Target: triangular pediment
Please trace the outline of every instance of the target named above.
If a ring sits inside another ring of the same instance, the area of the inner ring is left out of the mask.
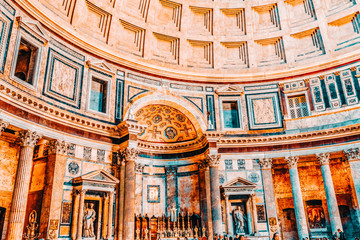
[[[120,181],[119,180],[104,170],[102,169],[100,169],[86,174],[79,177],[73,179],[73,182],[76,183],[81,183],[87,182],[103,184],[109,184],[111,185],[116,184]]]
[[[257,185],[252,182],[247,180],[240,177],[239,177],[235,179],[226,183],[221,187],[226,188],[241,188],[245,187],[250,188],[255,188],[256,186]]]
[[[115,73],[114,69],[110,66],[104,61],[97,62],[87,61],[87,65],[91,68],[97,70],[111,75],[115,75]]]
[[[25,30],[26,30],[43,42],[44,44],[48,42],[49,36],[47,32],[41,25],[38,21],[31,19],[21,17],[17,17],[16,20],[18,22],[19,26]]]
[[[237,86],[228,85],[217,89],[216,90],[215,92],[218,94],[227,95],[227,94],[231,95],[232,94],[241,95],[243,93],[243,89],[242,88]]]

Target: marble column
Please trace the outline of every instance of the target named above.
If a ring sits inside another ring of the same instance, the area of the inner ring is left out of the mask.
[[[113,208],[114,198],[114,194],[113,192],[109,192],[108,210],[108,216],[107,233],[107,238],[108,240],[113,239],[112,237],[113,229],[112,225],[113,221]]]
[[[85,195],[87,190],[83,189],[82,189],[78,192],[80,193],[79,208],[78,215],[77,232],[77,240],[82,240],[83,230],[83,217],[84,213],[85,199]]]
[[[200,187],[199,192],[200,190],[200,199],[202,212],[201,216],[203,225],[206,226],[208,233],[208,238],[211,239],[213,238],[213,224],[212,220],[211,199],[211,190],[209,166],[207,162],[208,161],[203,161],[199,163],[199,171]]]
[[[348,160],[350,166],[353,183],[354,187],[354,191],[356,196],[355,203],[355,210],[357,217],[357,226],[356,228],[360,229],[360,152],[358,148],[352,148],[344,151],[344,153]]]
[[[135,214],[138,215],[142,215],[143,213],[142,205],[143,187],[143,172],[145,165],[141,163],[137,163],[136,161],[135,166],[135,174],[136,172],[135,179]]]
[[[227,234],[230,235],[234,235],[233,221],[231,213],[231,205],[229,201],[229,195],[226,195],[224,196],[225,200],[225,206],[226,216]]]
[[[19,132],[20,152],[15,181],[15,183],[10,211],[9,224],[8,222],[7,239],[9,240],[22,239],[27,203],[30,182],[33,163],[32,161],[34,148],[40,137],[37,132],[28,130],[23,130]]]
[[[124,197],[124,202],[126,205],[124,208],[124,218],[123,223],[124,221],[123,234],[123,239],[130,240],[134,239],[135,223],[135,162],[139,153],[139,150],[135,148],[126,148],[122,153],[124,157],[126,163],[125,168],[125,184],[126,182]]]
[[[264,193],[266,209],[266,213],[268,220],[270,234],[270,238],[272,238],[274,234],[278,231],[279,227],[277,210],[275,194],[274,189],[273,177],[272,172],[272,159],[270,158],[262,158],[264,159],[259,159],[259,163],[261,167],[262,178]]]
[[[71,234],[71,238],[72,240],[76,240],[77,234],[77,233],[78,215],[80,199],[80,194],[78,190],[73,190],[73,210],[72,219]]]
[[[300,183],[298,171],[297,167],[298,157],[292,156],[284,158],[288,164],[289,168],[290,178],[293,196],[294,205],[299,239],[309,238],[309,235],[307,223],[305,212],[304,204],[302,196],[301,188]]]
[[[250,196],[250,197],[252,204],[252,216],[254,225],[253,230],[254,235],[258,233],[258,221],[256,205],[256,199],[255,195],[256,194]]]
[[[179,210],[178,197],[177,178],[177,167],[175,166],[166,166],[165,169],[166,176],[167,194],[167,215],[170,216],[171,209],[175,207],[178,211],[177,210],[177,214]]]
[[[321,167],[321,171],[322,173],[325,190],[327,203],[330,219],[331,229],[333,234],[337,232],[337,228],[342,230],[342,224],[339,211],[336,195],[335,191],[331,174],[329,162],[330,162],[330,154],[328,153],[319,153],[321,154],[316,154],[316,156],[320,163]]]
[[[118,207],[118,230],[117,234],[118,240],[122,240],[123,238],[124,211],[124,202],[125,182],[125,162],[126,161],[123,160],[119,161],[119,167],[120,175],[119,188]]]
[[[108,215],[109,199],[109,195],[107,192],[103,194],[103,198],[102,199],[103,203],[102,216],[103,221],[102,224],[102,238],[105,239],[107,238],[108,224],[107,226],[108,220]]]
[[[250,197],[246,202],[246,214],[248,229],[249,234],[253,233],[252,214],[251,201]]]
[[[39,232],[43,235],[39,235],[42,238],[48,239],[50,219],[60,220],[61,211],[64,180],[66,164],[66,157],[68,146],[68,144],[63,141],[55,140],[51,140],[48,144],[48,163],[47,161],[45,184],[43,195],[41,212]]]
[[[218,166],[220,162],[220,155],[216,154],[210,154],[212,155],[207,155],[206,159],[210,167],[211,190],[211,199],[212,213],[213,225],[214,233],[219,234],[223,234],[224,231],[223,228],[222,220],[221,203],[220,187],[219,182],[219,171]]]

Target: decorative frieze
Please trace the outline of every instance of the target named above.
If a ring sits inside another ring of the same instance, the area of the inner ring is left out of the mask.
[[[27,130],[22,130],[19,132],[19,136],[18,139],[20,143],[21,146],[26,147],[35,147],[36,143],[40,140],[41,136],[35,131]]]

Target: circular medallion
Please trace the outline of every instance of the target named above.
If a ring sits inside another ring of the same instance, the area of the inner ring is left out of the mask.
[[[162,121],[162,119],[161,115],[155,115],[152,120],[153,120],[154,123],[158,123]]]
[[[79,173],[79,165],[75,162],[70,162],[68,166],[68,168],[69,172],[73,175],[75,175]]]
[[[177,133],[176,129],[173,128],[173,127],[169,127],[165,129],[165,136],[169,139],[174,139],[176,137]]]
[[[178,115],[177,113],[176,118],[179,122],[184,122],[186,120],[184,116],[185,115],[179,114]]]

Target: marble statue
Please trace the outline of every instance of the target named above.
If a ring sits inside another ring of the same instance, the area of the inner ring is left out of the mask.
[[[87,203],[86,206],[86,208],[84,212],[84,222],[83,226],[84,230],[83,233],[83,237],[95,237],[94,228],[94,223],[96,216],[96,212],[94,209],[94,203]]]
[[[239,206],[237,206],[237,207],[233,212],[234,221],[235,225],[235,234],[238,234],[245,233],[245,225],[246,217],[245,217],[243,209]]]

